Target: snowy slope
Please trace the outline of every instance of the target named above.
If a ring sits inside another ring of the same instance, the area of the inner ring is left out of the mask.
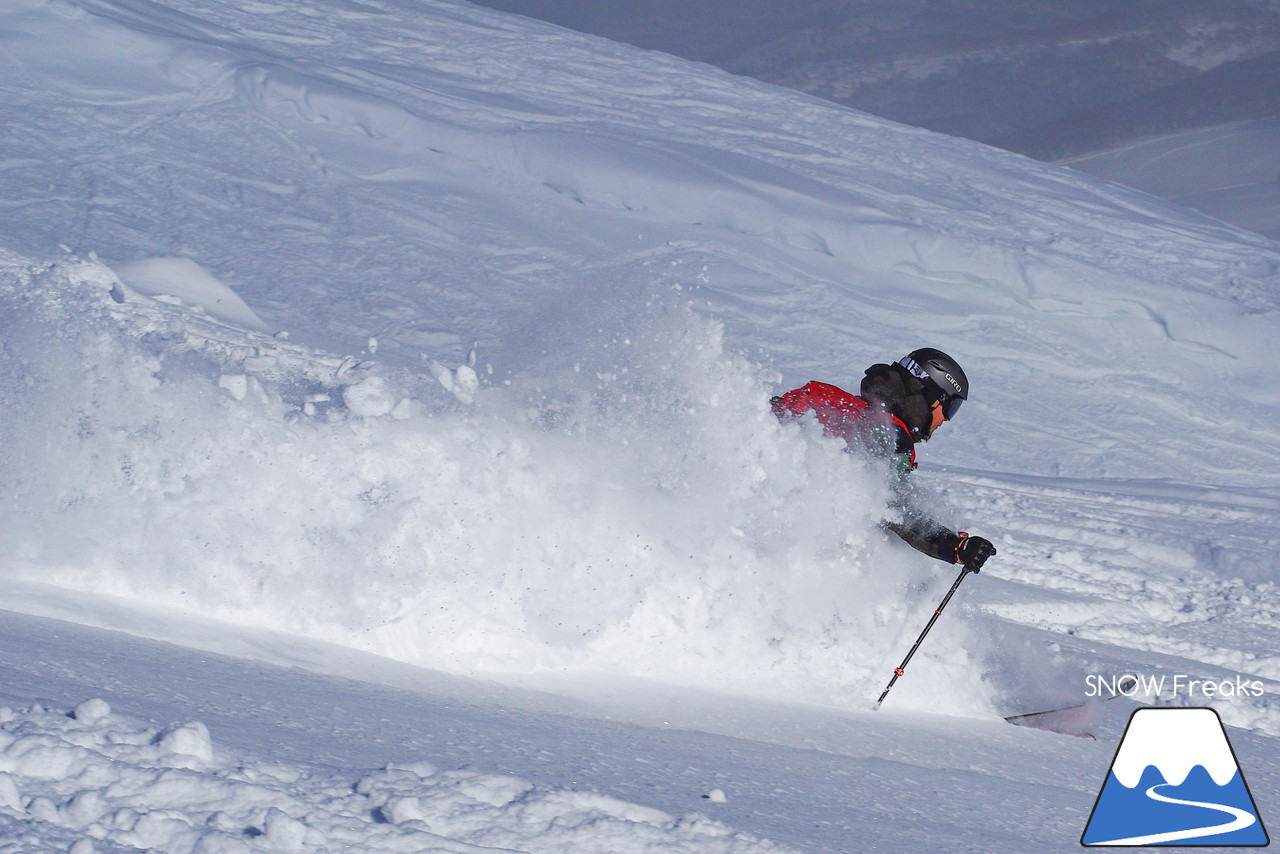
[[[159,701],[193,660],[181,649],[10,617],[9,671],[10,727],[64,758],[67,727],[92,749],[216,713],[232,744],[227,763],[200,769],[206,785],[230,786],[235,844],[272,835],[227,775],[258,762],[282,762],[307,785],[254,802],[292,814],[331,844],[372,804],[334,801],[312,774],[336,774],[347,788],[396,757],[367,748],[420,708],[453,707],[454,691],[491,697],[492,685],[425,675],[394,702],[378,685],[404,686],[405,672],[316,652],[302,636],[437,670],[515,681],[511,694],[456,713],[472,754],[427,745],[420,760],[551,786],[541,816],[598,808],[602,829],[632,813],[577,793],[585,788],[678,816],[691,808],[629,775],[639,740],[678,720],[685,741],[656,749],[665,775],[691,750],[704,795],[715,787],[713,756],[744,756],[728,779],[754,781],[733,828],[803,850],[846,850],[850,835],[892,848],[941,846],[950,833],[997,851],[1072,845],[1109,749],[1006,727],[995,713],[1083,695],[1086,673],[1127,671],[1261,680],[1263,695],[1218,700],[1224,722],[1242,728],[1266,779],[1279,754],[1280,602],[1275,586],[1280,394],[1256,374],[1274,351],[1280,252],[1272,242],[1120,187],[681,62],[453,2],[203,4],[97,0],[7,4],[2,12],[3,203],[0,465],[12,508],[1,523],[5,608],[212,651],[226,674],[199,703]],[[854,386],[863,367],[925,343],[956,354],[976,384],[973,399],[925,455],[919,480],[938,492],[942,516],[995,539],[1001,555],[967,587],[881,715],[863,713],[951,577],[875,531],[886,491],[877,473],[805,428],[781,428],[766,411],[769,393],[812,377]],[[255,715],[294,694],[252,661],[330,674],[305,696],[326,711],[339,691],[400,712],[333,734],[346,752],[321,773],[303,756],[326,725],[316,713],[287,757]],[[54,808],[75,792],[22,764],[0,810],[38,840],[68,844],[91,824],[28,800],[44,786]],[[903,763],[939,810],[935,824],[884,826],[882,789]],[[570,723],[522,731],[529,688],[583,697]],[[134,779],[166,761],[158,740],[90,772]],[[718,831],[641,812],[629,819],[707,851]],[[604,759],[583,779],[555,749],[577,737]],[[139,720],[86,717],[57,717],[96,696]],[[154,796],[147,810],[175,809],[204,828],[215,812]],[[94,649],[119,651],[121,683],[92,668]],[[183,612],[240,624],[195,637]],[[393,829],[369,825],[367,839],[394,851]],[[941,754],[956,771],[935,783],[927,771]],[[420,801],[439,781],[399,779]],[[512,738],[533,761],[503,765]],[[158,611],[107,608],[109,593]],[[519,821],[504,801],[484,822]],[[477,781],[482,796],[525,783]],[[459,832],[448,845],[496,843]],[[994,763],[1015,750],[1018,774]]]
[[[799,4],[776,0],[694,0],[637,0],[621,5],[589,0],[484,0],[482,4],[650,49],[662,51],[817,95],[879,116],[977,140],[1045,160],[1098,155],[1098,170],[1081,163],[1085,172],[1118,181],[1275,238],[1280,206],[1275,200],[1275,171],[1238,183],[1221,183],[1221,166],[1258,163],[1257,135],[1220,127],[1265,124],[1280,112],[1280,18],[1273,3],[1202,0],[1073,4],[1029,2],[960,4],[930,0],[875,2],[847,0]],[[1201,153],[1213,147],[1212,163],[1171,165],[1166,144],[1184,134]],[[1136,160],[1150,145],[1166,147],[1150,159]]]
[[[668,792],[663,800],[686,808],[678,817],[596,793],[601,790],[634,793],[635,784],[610,763],[635,764],[607,749],[610,732],[589,740],[606,747],[588,763],[583,742],[567,744],[573,719],[530,703],[522,694],[392,668],[333,650],[215,628],[223,644],[238,643],[262,657],[264,639],[299,656],[312,654],[311,666],[345,667],[403,683],[379,686],[148,642],[70,624],[6,614],[3,624],[6,657],[4,693],[73,694],[89,687],[113,697],[110,704],[97,695],[66,711],[44,703],[0,710],[0,842],[4,851],[94,850],[99,851],[375,851],[379,852],[592,851],[772,852],[786,850],[691,813],[700,803],[697,791]],[[663,761],[678,753],[677,738],[643,734]],[[180,626],[171,620],[163,626],[183,638],[192,636],[190,619]],[[538,785],[513,774],[518,771],[541,778]],[[157,715],[177,716],[173,722],[157,722]]]
[[[1280,238],[1280,137],[1280,119],[1260,119],[1143,138],[1125,145],[1062,161],[1069,166],[1095,176],[1123,183],[1274,238]]]
[[[1275,308],[1275,246],[1126,192],[986,149],[882,122],[783,91],[476,9],[452,9],[447,27],[414,5],[313,16],[255,14],[216,4],[202,19],[154,10],[145,30],[129,29],[132,4],[68,18],[15,4],[6,11],[19,35],[8,43],[11,156],[3,185],[13,211],[11,247],[26,252],[95,251],[109,264],[155,255],[192,257],[232,287],[268,322],[336,351],[358,353],[376,336],[381,359],[416,365],[420,354],[459,361],[474,340],[503,379],[521,362],[530,373],[564,366],[634,271],[660,266],[688,285],[706,277],[705,298],[743,344],[761,347],[788,379],[859,374],[864,363],[927,338],[964,354],[966,341],[989,340],[981,403],[1004,415],[979,433],[960,426],[947,446],[987,467],[1017,436],[1052,419],[1072,438],[1040,445],[1054,463],[1000,454],[998,465],[1030,472],[1124,476],[1173,475],[1220,485],[1275,460],[1272,440],[1245,441],[1244,425],[1268,423],[1275,396],[1242,380],[1236,405],[1194,459],[1153,446],[1143,459],[1113,457],[1072,465],[1080,443],[1098,448],[1116,434],[1154,435],[1188,417],[1195,391],[1243,377],[1269,353],[1265,313]],[[99,69],[83,61],[64,73],[59,55],[104,53]],[[1258,464],[1241,461],[1240,445],[1257,444]],[[1080,408],[1058,404],[1093,396],[1103,401]],[[1154,397],[1156,412],[1135,402]]]
[[[623,680],[559,681],[554,695],[445,676],[321,644],[141,610],[134,605],[9,585],[7,601],[104,624],[149,626],[203,652],[52,620],[7,614],[0,624],[6,655],[0,705],[14,695],[40,698],[43,710],[14,706],[2,728],[20,736],[0,757],[17,753],[20,799],[45,798],[34,822],[0,804],[0,838],[44,841],[8,850],[46,850],[94,835],[97,851],[130,851],[134,833],[149,832],[162,850],[291,850],[289,840],[303,838],[305,850],[474,851],[503,845],[526,851],[985,851],[1074,851],[1131,706],[1107,708],[1096,743],[988,721],[762,702]],[[1273,738],[1232,729],[1232,738],[1264,818],[1280,808]],[[35,770],[40,762],[74,771],[60,776]]]
[[[42,707],[10,705],[0,729],[17,737],[0,750],[0,759],[25,808],[3,803],[6,784],[0,781],[0,836],[9,851],[56,851],[91,837],[97,852],[133,851],[145,843],[165,851],[348,851],[595,851],[772,852],[1073,850],[1110,760],[1123,718],[1107,723],[1110,741],[1092,742],[991,722],[780,705],[641,684],[576,685],[589,702],[444,676],[322,645],[151,614],[49,594],[43,599],[85,614],[166,630],[185,641],[236,648],[235,656],[194,651],[58,621],[5,614],[2,706],[14,695],[40,698]],[[1249,772],[1262,811],[1276,811],[1276,768],[1260,764],[1270,740],[1236,732],[1236,749],[1255,760]]]

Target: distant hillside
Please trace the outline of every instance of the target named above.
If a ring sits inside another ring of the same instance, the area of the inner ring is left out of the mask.
[[[991,141],[998,146],[1047,160],[1063,159],[1151,135],[1280,115],[1280,50],[1258,57],[1227,63],[1196,77],[1165,86],[1122,101],[1088,107],[1040,126],[996,137]]]
[[[1152,136],[1062,162],[1075,170],[1131,186],[1280,241],[1280,117],[1231,123]]]
[[[573,29],[699,61],[803,91],[894,120],[995,144],[1040,157],[1096,149],[1124,136],[1134,124],[1130,106],[1151,95],[1154,109],[1162,93],[1195,95],[1201,89],[1178,90],[1202,80],[1207,92],[1236,80],[1242,91],[1225,95],[1228,102],[1210,116],[1206,104],[1179,111],[1159,129],[1148,123],[1141,132],[1202,125],[1275,114],[1271,105],[1280,92],[1270,73],[1280,46],[1280,7],[1266,0],[1106,0],[1082,5],[1042,1],[961,3],[938,0],[819,0],[798,4],[777,0],[640,0],[622,5],[590,0],[479,0],[481,5],[527,15]]]

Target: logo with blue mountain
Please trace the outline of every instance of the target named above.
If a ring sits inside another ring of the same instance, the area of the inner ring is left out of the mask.
[[[1210,708],[1145,708],[1134,711],[1080,842],[1085,846],[1266,846],[1270,842],[1218,714]]]

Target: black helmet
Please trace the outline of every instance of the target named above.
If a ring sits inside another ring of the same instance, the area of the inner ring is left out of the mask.
[[[967,399],[969,384],[965,373],[954,359],[939,350],[931,348],[921,348],[913,351],[897,363],[921,382],[929,396],[941,403],[945,419],[949,420],[955,415],[963,401]]]

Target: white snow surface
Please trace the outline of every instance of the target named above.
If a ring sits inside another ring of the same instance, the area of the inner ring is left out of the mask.
[[[456,2],[18,0],[1,8],[0,317],[0,477],[10,496],[1,520],[0,851],[485,850],[1067,850],[1075,847],[1130,701],[1098,706],[1099,743],[1006,726],[998,716],[1082,699],[1090,672],[1256,680],[1265,691],[1214,698],[1265,813],[1280,769],[1280,609],[1274,556],[1280,535],[1280,389],[1268,381],[1280,296],[1280,244],[1129,189],[683,62]],[[778,425],[767,397],[810,378],[856,387],[864,367],[927,344],[956,355],[975,384],[971,400],[926,448],[916,478],[944,521],[992,538],[1000,553],[957,597],[879,714],[866,711],[954,575],[877,531],[888,498],[884,472],[805,425]],[[190,287],[129,283],[138,258]]]
[[[261,319],[229,288],[209,272],[192,260],[183,258],[146,258],[114,265],[111,269],[123,284],[141,293],[152,296],[172,298],[204,311],[219,319],[242,328],[258,331],[269,331]]]
[[[158,728],[112,712],[108,703],[94,697],[77,706],[69,715],[36,705],[17,711],[0,707],[0,831],[10,844],[51,843],[81,835],[69,850],[159,850],[169,852],[327,851],[446,852],[457,854],[504,851],[553,852],[779,852],[788,850],[732,831],[706,818],[678,819],[656,810],[587,792],[541,788],[517,776],[440,769],[424,761],[390,764],[352,781],[305,773],[293,765],[245,760],[215,752],[208,728],[199,721]],[[51,833],[31,834],[31,825],[48,827]]]

